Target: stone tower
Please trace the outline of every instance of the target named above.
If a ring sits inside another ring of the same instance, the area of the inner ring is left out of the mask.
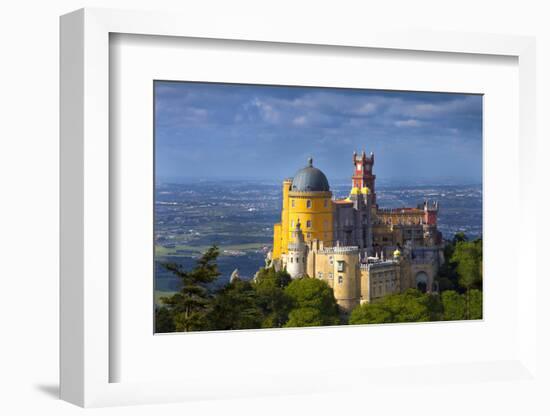
[[[368,187],[373,206],[377,205],[376,204],[375,181],[376,177],[373,173],[374,157],[374,153],[371,152],[368,158],[364,150],[360,156],[355,151],[353,154],[353,158],[354,172],[352,178],[352,187],[360,190]]]
[[[293,279],[302,277],[306,275],[307,248],[301,228],[300,222],[298,221],[295,227],[292,231],[292,240],[288,245],[288,250],[286,258],[286,267],[289,274]]]

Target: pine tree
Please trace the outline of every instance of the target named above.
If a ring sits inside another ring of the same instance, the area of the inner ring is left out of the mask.
[[[170,308],[174,318],[175,331],[184,332],[202,330],[207,328],[206,316],[209,310],[212,298],[206,286],[216,280],[220,274],[217,267],[216,260],[219,254],[219,249],[214,245],[205,252],[199,259],[195,268],[190,271],[186,271],[179,265],[172,263],[162,265],[180,278],[182,283],[180,291],[170,297],[166,297],[161,299],[166,306]]]
[[[256,293],[250,282],[237,279],[217,292],[212,304],[212,308],[207,316],[208,322],[208,329],[218,330],[255,329],[261,327],[263,317],[261,308],[257,305]]]

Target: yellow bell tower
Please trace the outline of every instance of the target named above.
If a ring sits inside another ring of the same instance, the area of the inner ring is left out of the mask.
[[[289,228],[288,213],[289,215],[288,206],[289,199],[288,197],[292,184],[292,178],[288,178],[283,181],[282,192],[282,199],[281,222],[274,225],[274,229],[272,257],[274,259],[280,259],[284,246],[284,253],[286,253],[289,240],[289,234],[291,231]]]
[[[331,246],[333,238],[333,214],[334,210],[332,196],[327,178],[322,171],[313,166],[313,161],[310,157],[307,166],[297,172],[293,179],[287,179],[283,182],[282,203],[281,222],[274,225],[273,259],[277,259],[287,253],[289,241],[292,241],[292,231],[299,221],[306,243],[316,239],[324,242],[325,246]]]

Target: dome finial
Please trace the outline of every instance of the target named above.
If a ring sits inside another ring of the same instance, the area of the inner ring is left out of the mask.
[[[309,157],[307,161],[308,163],[308,167],[312,167],[313,165],[313,158],[311,157]]]

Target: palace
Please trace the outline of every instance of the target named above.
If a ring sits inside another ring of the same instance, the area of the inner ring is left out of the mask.
[[[416,208],[382,208],[377,205],[375,182],[377,176],[373,174],[374,154],[368,155],[353,153],[353,172],[350,195],[344,199],[334,199],[325,173],[313,166],[313,160],[309,158],[307,166],[297,172],[294,177],[283,180],[281,222],[274,225],[273,250],[268,256],[268,263],[278,270],[286,269],[292,278],[309,277],[325,280],[333,290],[338,304],[344,313],[350,312],[355,306],[389,294],[399,293],[409,288],[416,288],[425,292],[438,291],[434,278],[442,261],[443,254],[442,238],[437,226],[438,203],[425,201]]]

